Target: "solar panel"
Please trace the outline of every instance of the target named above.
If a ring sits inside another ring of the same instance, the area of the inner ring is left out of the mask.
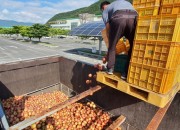
[[[104,23],[101,21],[96,21],[92,22],[89,22],[81,25],[73,29],[72,30],[70,33],[70,35],[79,36],[92,36],[101,37],[101,32],[105,27]]]

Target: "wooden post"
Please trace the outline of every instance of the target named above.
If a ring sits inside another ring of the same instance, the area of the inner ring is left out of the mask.
[[[126,119],[127,118],[122,115],[116,119],[106,130],[114,130],[118,128]]]
[[[74,97],[73,97],[68,100],[53,107],[35,116],[31,117],[30,118],[23,121],[11,127],[10,126],[10,130],[20,130],[25,128],[43,119],[43,118],[47,118],[46,117],[51,115],[70,105],[88,96],[93,94],[95,92],[101,89],[101,87],[99,86],[95,86],[97,87],[94,87]]]
[[[157,130],[160,124],[168,109],[170,105],[173,100],[173,99],[163,108],[159,108],[159,109],[156,113],[147,127],[146,130]]]

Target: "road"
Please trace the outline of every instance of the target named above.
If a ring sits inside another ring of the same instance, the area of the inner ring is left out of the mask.
[[[69,50],[81,48],[90,48],[94,47],[98,48],[98,42],[94,44],[83,44],[80,40],[72,39],[45,39],[41,40],[45,43],[47,42],[49,43],[53,43],[53,46],[46,46],[43,44],[35,44],[28,42],[24,42],[17,40],[13,40],[9,38],[0,37],[0,64],[18,61],[27,60],[32,59],[45,57],[52,56],[63,56],[71,59],[78,60],[83,61],[81,62],[96,63],[101,61],[93,58],[87,57],[86,57],[75,54],[69,52]],[[105,45],[103,45],[103,50],[105,50]]]

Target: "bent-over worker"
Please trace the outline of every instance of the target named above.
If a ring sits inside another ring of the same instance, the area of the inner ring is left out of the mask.
[[[107,67],[107,73],[109,74],[113,74],[115,62],[115,53],[116,45],[121,37],[125,36],[129,41],[130,45],[130,48],[128,53],[129,59],[131,56],[132,50],[134,37],[135,33],[137,17],[138,15],[131,3],[125,0],[117,0],[111,3],[107,1],[102,2],[100,6],[100,9],[103,11],[102,16],[104,22],[106,26],[107,36],[109,40],[109,46],[107,56],[107,62],[108,60]],[[129,60],[128,62],[128,66],[126,68],[125,73],[121,74],[121,78],[123,79],[126,79],[128,71],[129,64]]]

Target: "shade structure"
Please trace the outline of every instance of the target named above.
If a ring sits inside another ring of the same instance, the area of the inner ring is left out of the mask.
[[[97,37],[102,37],[101,32],[105,27],[104,23],[101,21],[95,21],[93,22],[89,22],[81,25],[73,29],[72,30],[70,33],[70,35],[75,36],[82,36]]]
[[[98,37],[99,39],[99,54],[103,53],[102,52],[102,37],[101,32],[105,27],[104,23],[101,21],[92,21],[94,22],[89,22],[81,25],[73,29],[70,33],[70,35],[75,36],[83,36],[94,37]]]

